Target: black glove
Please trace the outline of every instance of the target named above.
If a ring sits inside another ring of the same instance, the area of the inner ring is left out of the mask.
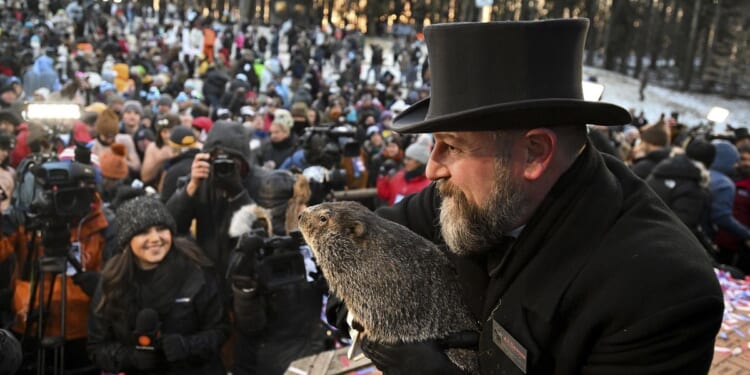
[[[189,354],[186,345],[185,340],[183,336],[178,334],[167,334],[162,337],[161,342],[161,346],[167,361],[171,362],[175,362],[183,360],[187,358]]]
[[[428,374],[433,375],[464,375],[463,371],[450,361],[437,341],[428,341],[416,343],[387,344],[377,343],[370,340],[365,336],[362,342],[361,349],[365,354],[384,375]]]
[[[74,283],[80,287],[84,292],[84,293],[90,297],[94,295],[100,278],[100,273],[93,271],[77,272],[72,278]]]
[[[128,367],[133,368],[144,371],[157,369],[159,367],[161,360],[159,355],[157,351],[153,350],[144,350],[133,348],[130,354],[128,359],[129,365]]]
[[[344,302],[332,293],[330,293],[326,303],[325,312],[328,323],[340,331],[341,335],[349,339],[349,326],[346,321],[346,317],[349,309],[344,304]]]

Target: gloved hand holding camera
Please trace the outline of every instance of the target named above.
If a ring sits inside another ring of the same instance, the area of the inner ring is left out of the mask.
[[[190,180],[186,187],[186,191],[189,196],[193,196],[204,180],[210,179],[216,188],[223,190],[231,197],[241,193],[244,188],[240,171],[241,164],[236,162],[234,158],[229,154],[218,152],[200,153],[196,155],[191,166]]]
[[[242,192],[244,188],[242,181],[241,174],[239,169],[241,164],[236,162],[231,155],[224,153],[215,153],[211,155],[211,177],[215,187],[225,191],[231,196],[234,196]]]

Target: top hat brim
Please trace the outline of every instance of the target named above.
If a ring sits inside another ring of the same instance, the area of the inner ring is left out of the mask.
[[[485,131],[542,127],[554,127],[586,124],[612,126],[628,124],[632,121],[630,113],[622,107],[613,104],[601,102],[592,102],[580,99],[545,99],[510,102],[480,107],[444,115],[427,118],[431,98],[426,98],[411,106],[396,117],[392,126],[393,130],[403,133],[424,133],[448,131]]]

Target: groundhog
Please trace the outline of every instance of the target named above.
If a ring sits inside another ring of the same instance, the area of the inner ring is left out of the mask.
[[[382,343],[413,342],[444,338],[449,334],[465,331],[478,331],[478,327],[462,299],[458,281],[446,255],[432,243],[403,226],[380,217],[357,202],[334,202],[321,204],[304,209],[299,219],[299,226],[333,292],[343,300],[356,321],[360,323],[369,339]],[[477,352],[464,349],[448,349],[445,354],[460,368],[471,373],[476,373],[478,368]]]

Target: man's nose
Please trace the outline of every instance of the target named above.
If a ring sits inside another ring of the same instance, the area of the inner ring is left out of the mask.
[[[433,157],[434,151],[426,165],[425,173],[426,177],[434,181],[450,177],[449,171],[446,165],[442,164]]]

